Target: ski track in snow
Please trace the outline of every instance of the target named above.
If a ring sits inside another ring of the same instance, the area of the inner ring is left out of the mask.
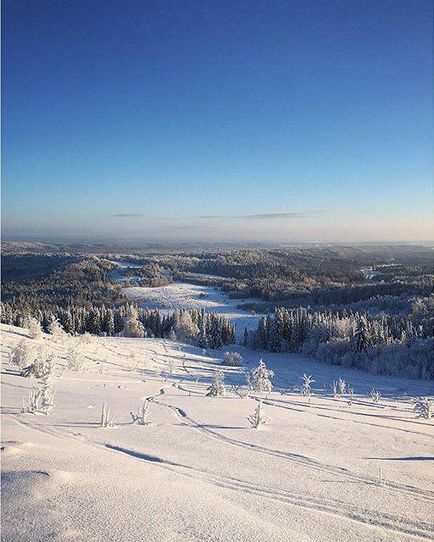
[[[29,454],[37,454],[38,446],[29,446],[25,453],[15,442],[22,438],[20,431],[27,430],[55,439],[63,450],[83,446],[108,457],[112,463],[120,455],[140,469],[162,469],[197,484],[207,484],[212,492],[229,490],[242,499],[263,499],[284,506],[294,506],[301,510],[318,513],[318,527],[322,517],[354,523],[354,539],[368,528],[376,529],[369,541],[390,540],[403,537],[421,540],[433,540],[434,529],[425,515],[416,511],[434,505],[434,491],[403,482],[415,482],[410,478],[399,481],[400,471],[395,469],[392,479],[379,479],[365,471],[366,463],[333,464],[333,455],[319,456],[314,451],[282,449],[288,442],[279,437],[279,425],[287,416],[295,426],[307,417],[320,431],[322,424],[337,423],[356,435],[359,429],[385,440],[384,451],[377,455],[394,456],[400,448],[403,433],[416,460],[420,443],[426,443],[431,425],[412,417],[408,397],[385,399],[383,405],[375,405],[355,394],[352,408],[345,406],[346,401],[315,393],[310,403],[282,388],[263,398],[252,392],[247,400],[230,396],[216,400],[204,397],[214,368],[221,367],[225,372],[227,384],[238,384],[246,368],[222,367],[218,363],[222,353],[210,352],[206,355],[199,349],[159,339],[97,339],[95,344],[83,345],[87,368],[85,373],[62,371],[63,376],[57,379],[59,404],[50,416],[38,416],[19,413],[21,399],[31,387],[31,382],[10,372],[3,373],[2,414],[9,423],[2,451],[4,462],[17,461]],[[273,412],[275,439],[268,431],[260,432],[232,426],[238,409],[243,409],[260,399]],[[263,478],[255,471],[237,470],[237,461],[260,465],[284,473],[286,462],[292,475],[312,482],[305,488],[297,482],[285,488],[285,480],[271,476]],[[147,398],[152,406],[151,427],[141,429],[126,418],[130,403]],[[102,399],[121,416],[112,429],[99,428],[99,410],[86,410],[91,402],[99,408]],[[352,491],[384,498],[390,509],[383,510],[351,497]],[[329,475],[336,484],[348,484],[343,492],[322,487],[321,473]],[[64,346],[50,342],[60,364],[65,365]],[[191,453],[176,449],[176,442],[194,442]],[[213,462],[218,455],[230,457],[234,468]],[[19,468],[15,462],[6,481],[12,488]],[[9,330],[8,339],[18,342],[23,337],[23,330]],[[75,419],[72,401],[76,393],[82,413]],[[404,507],[397,509],[389,504],[395,500],[409,503],[410,515]],[[173,441],[165,446],[157,439],[148,441],[148,435],[158,435]],[[163,379],[169,359],[173,360],[174,373]],[[46,472],[41,455],[41,467],[21,472]],[[231,415],[227,418],[219,410],[226,405]],[[226,434],[231,428],[242,430],[240,434]],[[216,425],[209,425],[216,415],[221,415]],[[377,378],[361,374],[361,381]],[[327,381],[329,369],[321,367]],[[407,387],[416,388],[417,382],[409,382]],[[288,382],[284,376],[280,376],[279,383]],[[175,482],[182,492],[182,480]],[[135,434],[140,440],[130,440]],[[26,516],[18,519],[26,523]],[[195,446],[200,453],[195,457]],[[419,459],[430,459],[421,454]],[[2,351],[9,350],[9,343]]]

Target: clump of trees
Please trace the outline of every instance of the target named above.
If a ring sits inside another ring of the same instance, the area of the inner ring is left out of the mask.
[[[366,313],[359,313],[346,309],[335,311],[316,311],[303,308],[291,309],[280,308],[276,309],[273,316],[262,317],[254,336],[253,346],[258,349],[263,349],[275,352],[299,352],[331,364],[362,369],[379,374],[425,379],[430,379],[434,377],[432,358],[434,351],[433,324],[434,317],[431,310],[433,297],[419,300],[413,307],[411,314],[405,316],[381,314],[374,318]]]
[[[65,333],[72,335],[83,335],[122,336],[139,338],[146,337],[158,337],[189,342],[203,348],[218,349],[225,345],[235,344],[235,329],[233,324],[225,317],[212,313],[207,313],[203,310],[199,311],[180,309],[169,315],[163,315],[157,310],[151,310],[139,308],[132,304],[127,304],[113,309],[105,306],[76,307],[72,306],[65,309],[60,307],[54,310],[37,311],[31,318],[34,328],[38,326],[45,332],[51,334],[55,340],[62,340]],[[2,322],[13,325],[24,325],[29,320],[29,316],[13,310],[6,302],[2,308]]]

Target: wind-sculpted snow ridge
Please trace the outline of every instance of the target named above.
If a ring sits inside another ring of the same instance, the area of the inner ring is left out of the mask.
[[[434,500],[430,466],[432,462],[432,420],[418,418],[411,398],[429,396],[428,383],[386,378],[316,363],[296,355],[258,353],[234,345],[230,350],[242,355],[243,367],[224,366],[224,351],[208,351],[165,339],[95,338],[89,343],[69,336],[31,338],[26,329],[2,325],[2,416],[3,420],[2,467],[2,509],[3,539],[9,542],[56,540],[61,541],[212,541],[342,542],[352,540],[367,542],[426,541],[434,538],[431,520]],[[55,399],[51,409],[43,412],[22,412],[22,404],[38,381],[14,362],[17,345],[31,361],[41,355],[52,358],[51,383]],[[269,386],[263,392],[246,387],[246,373],[257,367],[262,354],[269,376]],[[248,421],[260,401],[267,421],[257,432]],[[343,379],[354,390],[351,396],[331,394],[330,384]],[[208,394],[217,370],[226,393]],[[303,374],[312,375],[310,394],[303,394],[300,389]],[[111,424],[100,424],[103,405],[115,415]],[[381,402],[373,402],[368,393],[373,388],[381,393]],[[71,364],[71,352],[81,361]]]

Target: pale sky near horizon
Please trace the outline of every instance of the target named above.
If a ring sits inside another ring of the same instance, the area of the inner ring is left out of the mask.
[[[427,0],[273,0],[265,3],[244,1],[48,0],[2,0],[3,119],[2,232],[4,237],[124,238],[169,241],[421,241],[433,239],[432,2]]]

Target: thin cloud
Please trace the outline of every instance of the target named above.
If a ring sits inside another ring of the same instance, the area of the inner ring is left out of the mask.
[[[249,219],[247,220],[256,219],[268,219],[291,218],[311,218],[325,213],[329,211],[323,210],[310,210],[312,211],[294,212],[266,213],[259,214],[241,215],[207,215],[194,217],[200,219],[219,219],[223,218],[230,219]]]
[[[144,217],[147,215],[141,214],[132,214],[127,213],[123,214],[115,214],[111,215],[112,217],[117,218],[131,218]]]
[[[128,213],[116,214],[110,215],[115,218],[147,218],[155,220],[207,220],[224,219],[247,220],[262,220],[285,219],[295,219],[314,218],[330,211],[327,210],[307,210],[309,211],[291,212],[267,213],[257,214],[235,215],[203,215],[188,217],[153,217],[143,214],[130,214]]]

